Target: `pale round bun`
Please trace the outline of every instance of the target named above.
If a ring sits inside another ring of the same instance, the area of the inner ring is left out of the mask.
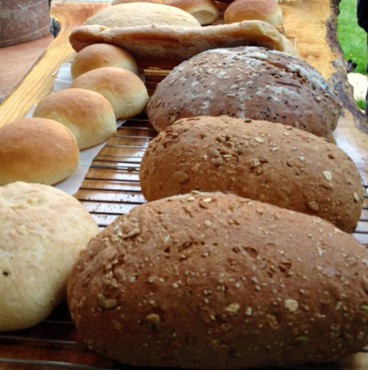
[[[174,6],[179,8],[187,12],[197,19],[201,25],[208,25],[216,21],[219,16],[219,10],[215,4],[212,0],[164,0],[164,4]]]
[[[281,26],[283,18],[282,11],[277,1],[273,0],[236,0],[230,4],[224,13],[224,22],[229,23],[240,22],[244,20],[261,20],[269,23],[276,27]]]
[[[72,131],[76,138],[78,143],[79,149],[85,149],[99,144],[110,138],[116,131],[116,120],[114,111],[109,101],[100,94],[95,91],[77,88],[68,88],[47,96],[39,102],[32,116],[52,119],[66,126]]]
[[[50,185],[55,184],[67,178],[74,172],[77,167],[79,159],[79,151],[76,139],[72,132],[65,126],[53,120],[42,118],[24,118],[12,122],[0,128],[0,185],[4,185],[16,181],[21,181],[41,183]]]
[[[140,2],[155,3],[162,4],[164,3],[160,0],[114,0],[112,3],[112,5],[116,5],[125,3]]]
[[[66,295],[66,282],[71,269],[81,250],[86,247],[90,239],[98,233],[98,227],[90,215],[75,198],[49,185],[15,182],[0,188],[0,283],[1,289],[0,312],[0,331],[16,330],[26,328],[37,324],[46,318],[58,304],[64,300]]]
[[[110,27],[121,27],[145,25],[149,24],[164,25],[173,25],[191,27],[201,27],[200,23],[190,14],[178,8],[162,4],[143,2],[132,2],[115,5],[104,9],[88,19],[85,23],[87,25],[100,25]]]
[[[136,116],[144,110],[148,101],[148,94],[147,89],[143,82],[137,75],[130,71],[115,67],[102,67],[88,72],[80,76],[73,81],[71,87],[93,90],[103,95],[112,105],[116,118],[121,119],[127,119]]]
[[[71,70],[72,80],[83,74],[91,70],[102,67],[113,66],[129,70],[137,74],[138,72],[138,67],[133,57],[126,51],[118,46],[101,43],[93,44],[86,47],[77,53],[71,64]]]

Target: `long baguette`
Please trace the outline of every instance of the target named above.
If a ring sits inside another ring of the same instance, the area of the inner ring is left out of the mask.
[[[149,25],[111,28],[98,25],[83,25],[73,30],[70,36],[70,42],[73,48],[78,51],[91,44],[98,43],[106,43],[119,46],[131,53],[141,68],[157,66],[163,68],[171,68],[183,61],[205,50],[222,47],[249,46],[261,46],[271,49],[282,51],[295,56],[297,51],[289,40],[274,27],[266,22],[254,20],[224,25],[218,25],[203,27],[191,27],[160,25],[153,24]]]

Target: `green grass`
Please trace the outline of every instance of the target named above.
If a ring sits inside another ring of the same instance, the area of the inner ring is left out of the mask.
[[[341,0],[340,5],[340,13],[338,19],[338,25],[337,29],[338,39],[343,52],[344,59],[347,60],[351,59],[357,63],[357,67],[354,72],[366,74],[365,67],[367,59],[366,32],[358,26],[356,12],[357,0]]]
[[[356,102],[359,108],[363,110],[365,110],[365,101],[363,100],[357,100]]]

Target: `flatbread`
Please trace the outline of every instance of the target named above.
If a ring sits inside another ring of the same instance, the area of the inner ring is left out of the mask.
[[[291,42],[274,27],[266,22],[253,20],[223,25],[216,25],[204,27],[191,27],[160,25],[155,24],[139,26],[111,28],[97,25],[86,25],[80,26],[73,30],[70,36],[70,42],[73,48],[78,51],[93,43],[106,43],[119,46],[131,53],[139,66],[145,68],[149,67],[172,68],[176,65],[205,50],[224,47],[247,46],[262,46],[274,50],[285,52],[291,55],[297,55],[297,51]]]

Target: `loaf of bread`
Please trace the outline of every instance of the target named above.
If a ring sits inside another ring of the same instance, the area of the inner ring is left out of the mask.
[[[98,233],[98,227],[90,215],[75,198],[51,186],[46,185],[15,182],[8,185],[0,187],[0,283],[1,289],[0,312],[0,331],[19,330],[35,325],[45,319],[66,297],[66,286],[67,278],[81,250],[86,247],[89,240]],[[48,142],[43,145],[48,146]]]
[[[55,184],[67,178],[74,172],[77,167],[79,159],[79,151],[76,139],[72,132],[65,126],[56,121],[42,118],[23,118],[0,127],[0,185],[6,184],[16,181],[21,181],[41,183],[50,185]]]
[[[109,101],[112,106],[117,119],[128,119],[142,112],[145,108],[149,98],[146,86],[136,74],[128,70],[116,67],[103,67],[94,69],[79,76],[72,82],[71,87],[92,90],[104,96]]]
[[[218,25],[212,25],[204,27],[192,27],[157,25],[150,25],[130,27],[111,28],[94,25],[85,25],[77,27],[70,33],[70,42],[73,48],[78,51],[91,44],[104,42],[122,47],[132,55],[140,68],[152,67],[152,66],[171,69],[181,62],[205,50],[219,48],[239,46],[260,46],[285,52],[291,55],[298,55],[293,44],[274,27],[269,23],[261,21],[244,21],[237,23]]]
[[[338,147],[310,133],[284,125],[262,121],[243,120],[225,116],[217,117],[207,117],[203,116],[179,120],[162,132],[150,142],[143,156],[140,169],[140,181],[143,195],[149,201],[173,195],[187,193],[193,190],[230,192],[244,197],[269,203],[293,210],[318,216],[330,221],[346,232],[353,232],[361,215],[364,197],[364,192],[358,171],[352,160]]]
[[[191,14],[195,18],[196,18],[201,25],[208,25],[216,21],[220,13],[214,2],[211,0],[163,0],[164,4],[174,6],[179,8]]]
[[[224,13],[224,22],[227,23],[239,22],[245,20],[261,20],[269,23],[276,27],[282,27],[283,16],[281,8],[279,5],[277,0],[235,0],[228,6]]]
[[[237,48],[224,48],[205,51],[180,64],[158,85],[147,106],[147,113],[150,121],[157,131],[161,131],[180,118],[204,115],[214,116],[227,115],[239,118],[249,118],[274,122],[278,122],[308,131],[318,136],[328,137],[336,127],[340,113],[340,104],[324,79],[314,68],[298,58],[273,50],[256,47],[239,47]]]
[[[95,91],[77,88],[68,88],[49,95],[42,99],[37,105],[32,117],[40,117],[54,120],[68,127],[73,133],[77,140],[79,149],[85,149],[99,144],[110,138],[116,131],[116,120],[113,108],[109,101],[100,94]]]
[[[160,25],[173,25],[189,27],[201,27],[200,23],[190,14],[178,8],[162,4],[143,2],[133,2],[129,3],[124,3],[105,8],[86,20],[85,25],[97,25],[111,27],[118,27],[137,26],[153,24]]]
[[[353,353],[368,343],[367,313],[368,309],[368,251],[351,235],[341,231],[322,219],[239,197],[234,194],[212,193],[196,193],[166,198],[136,207],[128,214],[119,218],[92,240],[75,265],[68,281],[68,303],[80,337],[91,348],[125,364],[147,367],[178,367],[194,369],[236,369],[240,368],[328,362]]]
[[[136,74],[138,73],[138,67],[133,57],[122,48],[112,45],[104,43],[99,43],[90,45],[79,52],[73,59],[71,65],[71,75],[73,79],[91,70],[102,67],[107,67],[111,66],[118,67],[129,70]]]

